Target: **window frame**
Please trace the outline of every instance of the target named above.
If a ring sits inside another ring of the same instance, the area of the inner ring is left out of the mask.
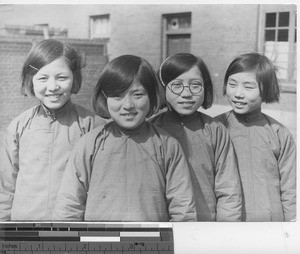
[[[109,27],[110,25],[111,27],[110,14],[100,14],[98,15],[93,15],[89,16],[89,38],[92,39],[104,39],[109,40],[110,38],[111,28],[110,26],[109,33],[108,32],[107,36],[99,37],[93,36],[92,32],[93,30],[93,26],[95,25],[95,21],[98,19],[107,19],[109,23]]]
[[[297,42],[295,42],[295,37],[296,35],[295,30],[297,30],[296,17],[296,5],[262,5],[260,9],[259,21],[258,46],[258,52],[265,54],[265,30],[275,29],[275,42],[278,42],[277,34],[278,36],[278,30],[283,29],[288,29],[288,48],[289,52],[287,72],[287,79],[280,79],[282,86],[282,91],[290,91],[294,92],[296,87],[296,77],[297,71],[296,64],[297,58],[292,56],[292,55],[296,53],[297,49]],[[266,27],[266,15],[269,13],[276,13],[276,27]],[[279,26],[279,14],[284,12],[289,12],[289,26]]]

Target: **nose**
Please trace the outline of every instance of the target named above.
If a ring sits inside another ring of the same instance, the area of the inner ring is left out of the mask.
[[[47,87],[49,91],[54,91],[59,89],[59,86],[56,80],[54,79],[49,79],[48,82]]]
[[[133,101],[131,97],[132,96],[128,96],[128,95],[124,97],[123,106],[124,109],[128,110],[132,108],[133,108]]]
[[[183,90],[181,94],[182,97],[191,97],[192,95],[191,90],[190,92],[189,86],[185,86],[184,85]]]
[[[235,97],[238,98],[244,98],[244,91],[243,87],[239,86],[238,86],[235,91]]]

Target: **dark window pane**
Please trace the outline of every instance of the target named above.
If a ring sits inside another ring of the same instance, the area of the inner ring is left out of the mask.
[[[266,30],[265,33],[265,41],[275,41],[275,30]]]
[[[293,42],[297,42],[297,29],[295,29],[295,41]]]
[[[289,26],[289,12],[280,12],[279,15],[279,22],[278,26],[282,27],[283,26]]]
[[[288,41],[288,29],[282,29],[278,30],[278,37],[277,41]]]
[[[267,13],[266,16],[266,25],[264,26],[269,27],[275,27],[276,25],[276,13]]]
[[[182,14],[172,15],[168,16],[167,21],[167,30],[170,30],[182,28],[190,28],[191,26],[191,13],[186,13]]]

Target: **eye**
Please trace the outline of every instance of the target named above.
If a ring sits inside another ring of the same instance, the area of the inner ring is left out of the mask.
[[[236,87],[238,85],[235,83],[230,82],[229,81],[228,86],[232,87]]]
[[[69,78],[66,76],[59,76],[58,79],[60,81],[64,81]]]
[[[43,76],[42,77],[38,77],[37,80],[40,81],[46,81],[47,79],[47,77]]]
[[[142,92],[138,93],[135,93],[134,96],[136,98],[140,98],[144,96],[146,94],[144,93],[140,93]]]
[[[182,83],[178,81],[175,81],[171,83],[171,86],[175,88],[181,88],[182,84]]]
[[[113,100],[118,100],[122,99],[122,95],[121,94],[117,94],[112,96],[107,96],[110,98],[115,99]]]
[[[245,86],[245,88],[251,90],[256,88],[253,86]]]
[[[201,82],[199,81],[192,81],[190,84],[191,87],[195,88],[199,88],[203,86]]]

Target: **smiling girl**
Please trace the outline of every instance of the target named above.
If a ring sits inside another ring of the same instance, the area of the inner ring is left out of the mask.
[[[191,186],[189,171],[183,152],[178,142],[162,130],[145,121],[147,117],[151,116],[157,107],[157,80],[152,68],[148,62],[142,58],[130,55],[123,55],[112,60],[105,68],[97,84],[93,98],[93,106],[100,116],[113,119],[103,128],[97,128],[83,137],[74,150],[68,163],[62,182],[53,216],[54,220],[120,221],[195,221],[196,217],[194,205],[194,198]]]
[[[296,218],[296,147],[291,134],[287,128],[269,116],[261,112],[261,103],[270,103],[279,101],[279,86],[276,74],[275,68],[270,60],[265,56],[255,53],[249,53],[240,56],[233,60],[229,66],[225,75],[223,91],[233,109],[229,112],[222,114],[216,118],[223,122],[229,131],[237,156],[242,185],[245,204],[243,210],[243,221],[289,221]]]
[[[240,182],[237,169],[236,160],[232,145],[226,129],[222,124],[213,121],[211,117],[197,110],[201,107],[205,109],[212,105],[213,97],[213,89],[209,71],[202,59],[191,54],[181,53],[169,57],[162,63],[159,72],[160,81],[164,89],[165,96],[168,107],[167,111],[151,119],[151,122],[165,130],[177,139],[180,143],[186,155],[191,172],[193,190],[195,194],[195,201],[198,221],[240,221],[242,204]]]
[[[49,39],[36,44],[29,53],[23,67],[22,76],[22,94],[34,96],[39,100],[40,104],[31,108],[15,118],[9,126],[5,138],[5,151],[1,153],[0,178],[0,220],[50,220],[62,176],[71,150],[80,137],[95,127],[106,122],[91,112],[71,102],[71,95],[78,93],[81,87],[81,58],[73,48],[57,40]]]

